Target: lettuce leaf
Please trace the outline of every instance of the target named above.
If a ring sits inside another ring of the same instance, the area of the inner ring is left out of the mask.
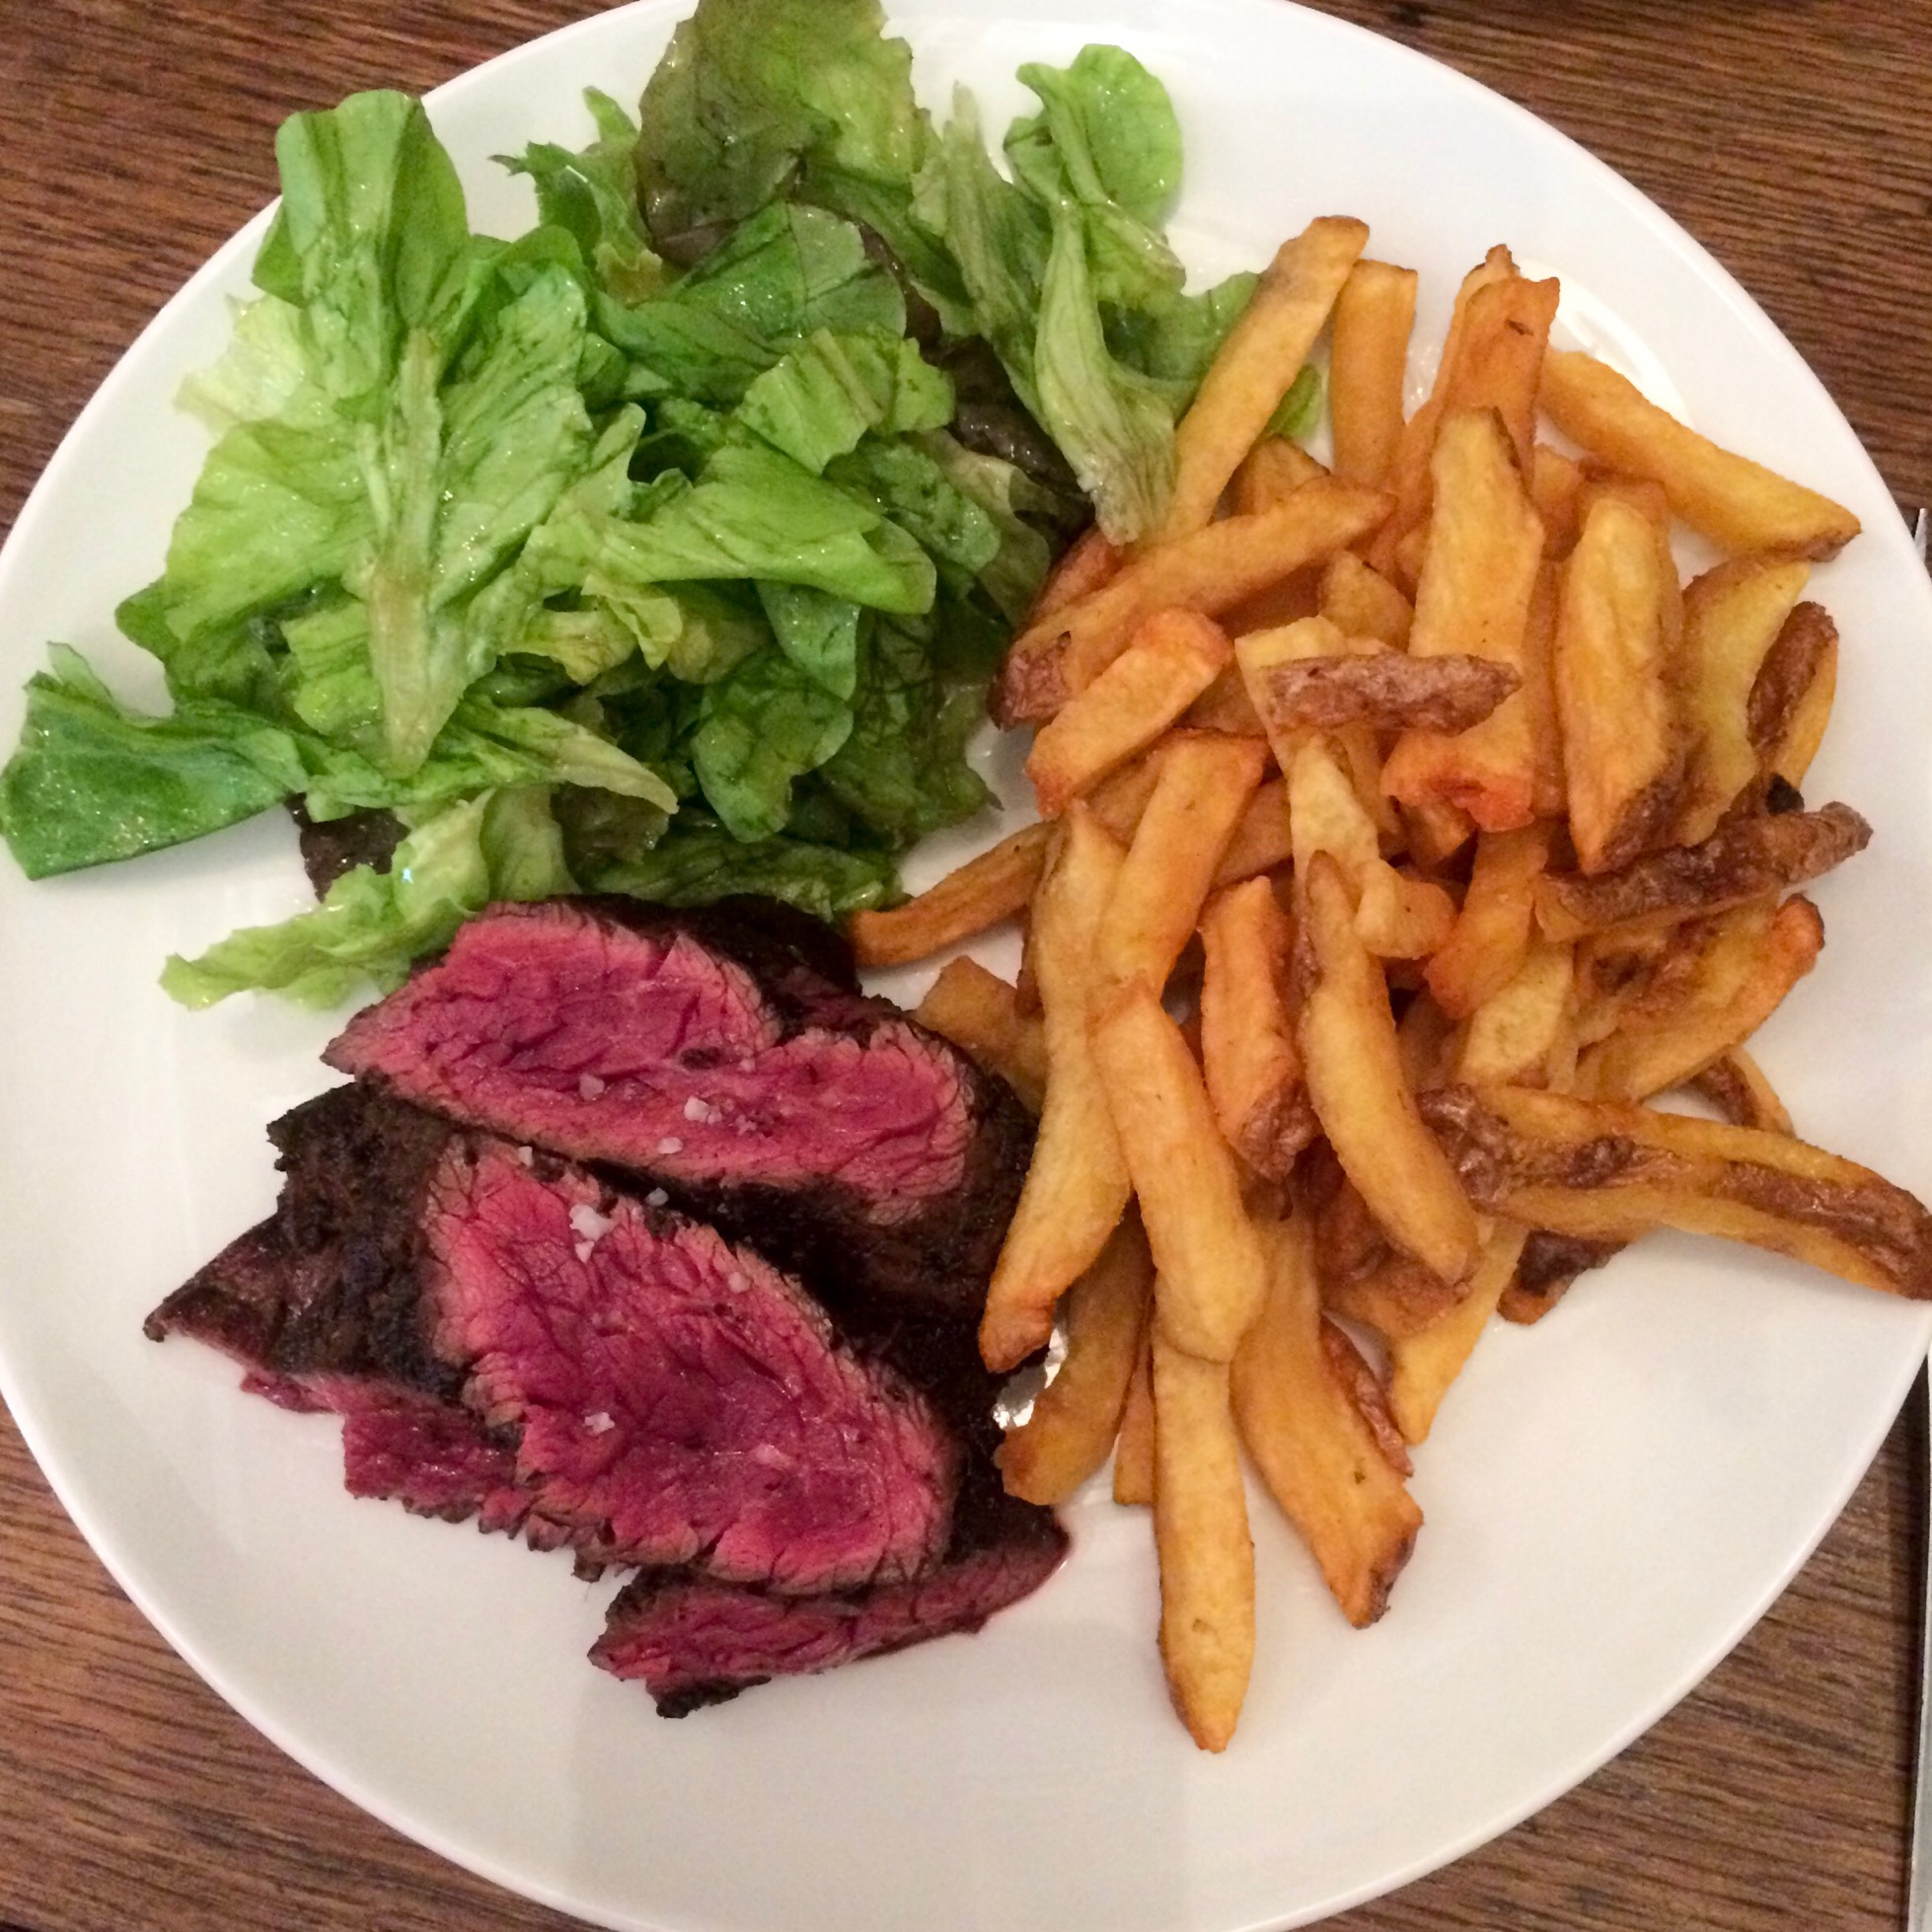
[[[659,845],[606,863],[582,876],[586,889],[621,893],[671,906],[702,905],[731,895],[748,894],[774,897],[825,921],[893,901],[898,895],[896,859],[888,851],[849,849],[785,836],[743,843],[721,828],[683,824]]]
[[[136,855],[213,832],[274,805],[307,782],[297,740],[252,712],[218,700],[188,701],[165,718],[125,710],[77,651],[55,644],[49,670],[29,680],[27,717],[19,747],[0,775],[0,828],[27,876],[37,879]]]
[[[449,806],[402,841],[386,872],[358,865],[334,884],[319,907],[277,925],[240,929],[193,960],[171,957],[162,976],[163,989],[184,1005],[202,1008],[242,990],[272,990],[309,1006],[333,1006],[367,982],[384,992],[401,983],[415,958],[446,945],[460,924],[495,899],[537,900],[576,889],[564,863],[560,838],[543,791],[489,792]]]
[[[840,748],[853,730],[853,709],[780,653],[765,652],[748,660],[726,680],[706,689],[701,721],[692,741],[693,762],[706,798],[732,836],[747,842],[771,838],[783,830],[790,815],[793,780],[825,764]]]

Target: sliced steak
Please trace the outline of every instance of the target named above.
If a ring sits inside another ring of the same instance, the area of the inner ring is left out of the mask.
[[[357,1015],[325,1055],[330,1064],[448,1118],[656,1182],[687,1208],[805,1274],[833,1300],[892,1296],[961,1313],[976,1313],[1023,1179],[1032,1127],[1014,1095],[956,1049],[883,1002],[862,999],[829,929],[735,908],[687,914],[602,899],[494,908],[464,926],[445,955],[385,1001]]]
[[[605,1630],[590,1652],[593,1663],[620,1677],[641,1681],[664,1717],[680,1717],[777,1676],[812,1673],[949,1634],[978,1630],[991,1615],[1027,1596],[1048,1578],[1066,1551],[1067,1537],[1050,1512],[1003,1497],[995,1481],[973,1483],[944,1562],[925,1578],[861,1591],[793,1598],[677,1571],[643,1571],[621,1591],[608,1611]]]
[[[349,1487],[576,1548],[591,1564],[695,1564],[710,1575],[790,1593],[906,1579],[929,1567],[946,1546],[961,1454],[955,1428],[886,1361],[843,1347],[818,1303],[756,1254],[554,1158],[450,1125],[368,1090],[347,1087],[305,1104],[270,1128],[287,1178],[277,1215],[234,1243],[149,1317],[149,1334],[192,1333],[245,1362],[251,1387],[289,1406],[342,1410]]]

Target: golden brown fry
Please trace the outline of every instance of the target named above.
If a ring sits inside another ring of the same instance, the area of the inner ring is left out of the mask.
[[[1145,981],[1134,981],[1093,1021],[1091,1039],[1161,1281],[1157,1319],[1169,1342],[1202,1359],[1226,1362],[1259,1308],[1265,1284],[1259,1240],[1246,1213],[1233,1157],[1220,1136],[1199,1070],[1179,1029]]]
[[[1154,1419],[1151,1362],[1153,1321],[1150,1318],[1144,1322],[1137,1356],[1124,1402],[1114,1450],[1113,1501],[1121,1506],[1151,1506],[1153,1500],[1154,1482],[1153,1457]]]
[[[1298,1221],[1264,1227],[1270,1265],[1269,1293],[1262,1316],[1243,1343],[1229,1371],[1232,1404],[1240,1435],[1276,1501],[1304,1539],[1344,1614],[1358,1628],[1379,1618],[1422,1523],[1422,1514],[1384,1454],[1374,1430],[1332,1371],[1327,1351],[1306,1224]]]
[[[1402,435],[1407,357],[1416,300],[1417,272],[1372,260],[1359,260],[1349,273],[1334,307],[1329,372],[1329,409],[1337,474],[1352,482],[1377,487],[1386,477]]]
[[[1375,638],[1398,650],[1407,646],[1413,621],[1413,607],[1397,588],[1355,554],[1344,551],[1333,557],[1321,572],[1319,613],[1348,636]]]
[[[1528,478],[1532,467],[1536,410],[1543,359],[1561,289],[1554,278],[1534,282],[1515,274],[1482,287],[1471,295],[1444,416],[1463,410],[1495,411],[1511,440],[1520,473]]]
[[[1145,755],[1116,770],[1093,788],[1084,801],[1092,815],[1122,847],[1130,843],[1158,778],[1160,760],[1172,737],[1155,743]]]
[[[1316,1131],[1302,1077],[1300,1052],[1286,999],[1290,927],[1268,880],[1258,878],[1225,891],[1209,902],[1201,927],[1205,960],[1200,1011],[1203,1072],[1209,1096],[1225,1140],[1263,1178],[1286,1180],[1300,1151]]]
[[[1392,1242],[1449,1282],[1460,1281],[1473,1263],[1477,1245],[1476,1219],[1442,1152],[1423,1127],[1415,1099],[1405,1082],[1382,974],[1357,934],[1344,876],[1331,855],[1317,851],[1305,868],[1297,864],[1301,886],[1301,933],[1312,967],[1299,1024],[1304,1071],[1315,1114],[1348,1175]]]
[[[1601,495],[1592,504],[1576,547],[1564,568],[1554,644],[1553,675],[1566,774],[1571,831],[1581,869],[1588,875],[1611,870],[1633,859],[1670,823],[1682,768],[1682,747],[1672,707],[1666,601],[1676,585],[1650,521],[1619,496]]]
[[[1094,525],[1087,528],[1065,552],[1050,570],[1027,617],[1027,626],[1037,625],[1104,585],[1117,572],[1123,559],[1123,553]]]
[[[1540,406],[1563,434],[1617,471],[1661,483],[1675,514],[1729,554],[1780,550],[1817,560],[1834,556],[1859,530],[1858,518],[1837,503],[1755,463],[1720,448],[1646,400],[1631,382],[1586,353],[1552,352],[1544,358]]]
[[[1007,1432],[995,1456],[1008,1494],[1049,1508],[1066,1500],[1103,1465],[1116,1438],[1131,1379],[1142,1351],[1152,1294],[1152,1266],[1138,1218],[1129,1212],[1090,1268],[1070,1288],[1062,1311],[1068,1346],[1056,1374],[1036,1397],[1026,1421]]]
[[[1580,464],[1545,443],[1536,443],[1532,449],[1528,480],[1531,500],[1545,529],[1545,556],[1561,559],[1574,544],[1580,526],[1579,501],[1585,476]]]
[[[1758,897],[1807,884],[1862,851],[1871,838],[1871,826],[1849,806],[1834,802],[1816,810],[1735,819],[1723,825],[1701,846],[1654,853],[1617,872],[1591,878],[1568,874],[1544,876],[1535,885],[1537,921],[1546,937],[1563,941],[1638,921],[1661,927],[1715,914]]]
[[[1455,923],[1454,903],[1441,886],[1403,874],[1380,856],[1376,828],[1362,807],[1350,780],[1324,739],[1302,744],[1289,773],[1290,828],[1298,876],[1303,876],[1315,854],[1325,853],[1337,861],[1355,904],[1357,929],[1371,951],[1384,958],[1424,958],[1444,943]]]
[[[1113,987],[1139,978],[1159,994],[1196,926],[1218,869],[1247,803],[1259,785],[1267,755],[1261,741],[1203,733],[1178,739],[1163,753],[1156,784],[1143,813],[1096,935],[1094,971],[1100,984]]]
[[[1175,1708],[1200,1747],[1220,1751],[1233,1735],[1249,1677],[1254,1647],[1254,1566],[1238,1442],[1230,1406],[1226,1364],[1197,1360],[1168,1343],[1157,1320],[1152,1331],[1152,1368],[1155,1414],[1153,1510],[1161,1593],[1160,1651]]]
[[[1218,889],[1272,871],[1289,862],[1292,856],[1286,781],[1278,778],[1263,784],[1252,794],[1225,852],[1213,883]]]
[[[1524,488],[1500,417],[1493,412],[1454,411],[1443,419],[1432,466],[1434,499],[1408,650],[1417,657],[1475,656],[1505,667],[1520,687],[1525,666],[1524,638],[1542,552],[1542,529]],[[1449,804],[1462,809],[1485,831],[1506,831],[1529,824],[1535,809],[1536,758],[1526,698],[1518,691],[1481,721],[1452,735],[1441,728],[1409,731],[1398,741],[1383,770],[1383,788],[1407,805]]]
[[[1521,1226],[1500,1226],[1488,1232],[1467,1293],[1433,1324],[1389,1341],[1389,1407],[1405,1440],[1414,1445],[1426,1440],[1445,1394],[1461,1371],[1515,1274],[1527,1231]]]
[[[1248,694],[1246,685],[1237,666],[1231,663],[1224,667],[1201,695],[1190,705],[1179,720],[1179,728],[1257,738],[1265,737],[1265,729]]]
[[[1272,509],[1302,484],[1329,474],[1316,459],[1290,438],[1270,435],[1255,443],[1234,473],[1230,487],[1230,504],[1234,514],[1249,515]]]
[[[1411,859],[1426,870],[1446,864],[1476,833],[1474,822],[1460,807],[1437,799],[1400,806],[1400,820]]]
[[[1317,565],[1373,530],[1386,513],[1387,499],[1377,492],[1322,478],[1298,490],[1272,510],[1248,517],[1228,517],[1174,542],[1152,546],[1125,564],[1109,582],[1026,631],[1011,646],[991,700],[996,721],[1005,725],[1048,718],[1122,652],[1139,624],[1158,609],[1178,606],[1217,617],[1306,566]]]
[[[1412,1091],[1418,1092],[1447,1078],[1449,1060],[1455,1047],[1458,1028],[1426,987],[1413,994],[1397,1026],[1397,1040],[1405,1078]]]
[[[1052,828],[1038,823],[1021,829],[967,862],[902,906],[883,912],[862,911],[853,914],[847,927],[856,962],[864,966],[891,966],[912,962],[972,936],[1025,910],[1045,866]]]
[[[1491,714],[1519,684],[1517,674],[1506,665],[1471,656],[1418,657],[1387,649],[1371,654],[1306,659],[1273,666],[1260,673],[1259,716],[1270,734],[1312,731],[1335,732],[1357,723],[1380,731],[1418,730],[1458,733]]]
[[[1322,217],[1281,248],[1214,358],[1175,433],[1175,483],[1160,538],[1168,542],[1207,526],[1234,470],[1258,439],[1303,365],[1368,236],[1368,225],[1349,217]]]
[[[1795,1131],[1788,1111],[1760,1067],[1743,1046],[1732,1048],[1688,1082],[1690,1088],[1715,1105],[1723,1117],[1734,1125],[1788,1135]]]
[[[1576,1091],[1584,1097],[1640,1101],[1690,1080],[1752,1035],[1814,965],[1824,941],[1821,920],[1810,901],[1796,896],[1775,909],[1766,901],[1743,906],[1714,920],[1666,1008],[1657,1014],[1626,1006],[1619,1031],[1582,1055]],[[1463,1074],[1468,1078],[1492,1077],[1516,1084],[1507,1075]]]
[[[1917,1300],[1932,1299],[1932,1215],[1906,1192],[1857,1164],[1788,1137],[1633,1106],[1518,1089],[1451,1086],[1423,1097],[1424,1115],[1450,1154],[1469,1194],[1483,1210],[1535,1227],[1592,1240],[1627,1241],[1659,1226],[1719,1235],[1790,1255],[1859,1284]]]
[[[1574,1059],[1575,974],[1572,947],[1534,938],[1518,973],[1478,1007],[1467,1021],[1451,1077],[1466,1082],[1539,1086],[1557,1083],[1551,1077],[1566,1048]]]
[[[1766,658],[1750,694],[1747,725],[1762,779],[1779,778],[1794,788],[1801,785],[1821,743],[1834,700],[1838,652],[1837,629],[1827,612],[1814,603],[1801,603],[1792,611]]]
[[[1231,645],[1224,631],[1210,619],[1183,609],[1164,609],[1141,622],[1128,648],[1039,729],[1026,765],[1044,816],[1055,817],[1073,800],[1154,742],[1231,660]]]
[[[1386,1341],[1417,1332],[1437,1321],[1462,1299],[1467,1285],[1450,1285],[1409,1257],[1392,1253],[1365,1273],[1349,1281],[1322,1282],[1322,1302],[1334,1313],[1367,1326]]]
[[[1775,557],[1751,557],[1721,563],[1692,582],[1685,590],[1685,625],[1677,687],[1689,743],[1686,782],[1673,831],[1673,844],[1696,845],[1711,834],[1732,804],[1758,774],[1759,756],[1751,740],[1749,713],[1753,690],[1766,658],[1802,593],[1810,573],[1804,560]]]
[[[1453,1018],[1465,1018],[1513,978],[1526,955],[1532,928],[1535,884],[1547,865],[1552,829],[1544,823],[1502,834],[1483,833],[1478,837],[1469,886],[1450,936],[1424,967],[1427,984],[1439,1006]]]
[[[1372,1366],[1364,1352],[1344,1326],[1324,1313],[1320,1326],[1320,1339],[1330,1371],[1367,1427],[1388,1466],[1405,1481],[1413,1474],[1413,1461],[1388,1407],[1386,1392],[1377,1370]]]
[[[1583,1273],[1601,1267],[1623,1250],[1619,1241],[1588,1241],[1533,1229],[1529,1231],[1514,1277],[1501,1298],[1498,1312],[1510,1322],[1525,1326],[1539,1320],[1553,1308]]]
[[[1047,1065],[1043,1022],[1038,1017],[1021,1012],[1017,989],[967,956],[948,961],[915,1011],[914,1018],[961,1048],[980,1065],[1005,1080],[1031,1112],[1037,1115],[1045,1099]]]
[[[1124,856],[1115,842],[1077,804],[1066,819],[1035,901],[1029,933],[1044,1016],[1048,1069],[1047,1090],[1032,1159],[991,1282],[980,1333],[982,1355],[990,1369],[1011,1369],[1050,1338],[1055,1302],[1097,1257],[1128,1203],[1129,1181],[1106,1095],[1086,1038],[1094,941]]]
[[[1385,576],[1397,575],[1395,560],[1400,546],[1426,523],[1430,513],[1432,488],[1430,467],[1439,425],[1450,401],[1473,297],[1486,286],[1517,275],[1509,250],[1498,244],[1464,279],[1457,294],[1431,394],[1406,424],[1384,484],[1394,499],[1392,511],[1370,547],[1369,561]],[[1403,573],[1413,583],[1414,571]]]

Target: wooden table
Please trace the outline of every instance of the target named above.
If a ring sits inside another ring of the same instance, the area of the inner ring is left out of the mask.
[[[1757,295],[1832,391],[1902,502],[1932,501],[1932,0],[1330,0],[1330,10],[1418,46],[1513,97],[1581,140],[1672,212]],[[1450,1926],[1623,1932],[1642,1927],[1893,1927],[1901,1917],[1926,1443],[1914,1404],[1823,1546],[1779,1604],[1701,1690],[1591,1782],[1498,1843],[1336,1924],[1355,1932]],[[158,305],[273,188],[270,136],[282,114],[378,83],[420,90],[590,9],[572,0],[0,0],[0,531],[87,397]],[[530,1932],[566,1925],[417,1850],[313,1781],[218,1702],[123,1600],[61,1514],[10,1426],[0,1417],[0,1932],[172,1932],[259,1925]]]

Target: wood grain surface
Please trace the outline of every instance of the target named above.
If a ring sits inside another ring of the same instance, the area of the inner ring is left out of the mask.
[[[1829,387],[1901,501],[1932,500],[1932,0],[1334,0],[1328,10],[1422,48],[1526,106],[1591,148],[1670,210],[1756,295]],[[1899,1923],[1907,1825],[1925,1436],[1912,1403],[1841,1520],[1785,1597],[1704,1686],[1599,1775],[1492,1846],[1334,1924],[1351,1932],[1475,1927],[1625,1932],[1632,1928],[1882,1928]],[[422,89],[586,11],[566,0],[0,0],[0,532],[77,411],[154,310],[273,188],[270,137],[282,114],[371,84]],[[474,1880],[375,1823],[297,1769],[215,1699],[120,1597],[60,1512],[12,1428],[0,1419],[0,1932],[192,1932],[259,1926],[535,1932],[569,1922]]]

